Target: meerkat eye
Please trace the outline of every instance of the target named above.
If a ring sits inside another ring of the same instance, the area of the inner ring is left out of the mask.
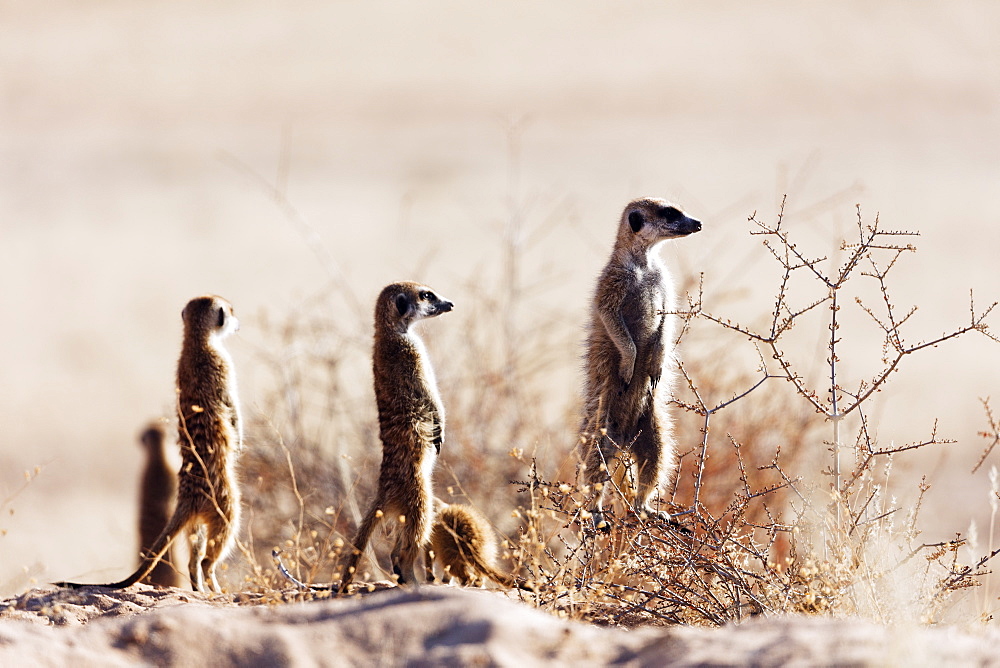
[[[218,327],[223,327],[226,319],[226,315],[224,307],[220,307],[218,310],[219,317],[218,320]]]
[[[419,294],[420,299],[427,301],[437,301],[435,296],[433,292],[427,291],[421,291]]]
[[[404,294],[400,294],[396,297],[395,304],[398,312],[400,316],[404,316],[409,309],[409,301],[408,297]]]
[[[642,214],[638,211],[633,211],[628,215],[628,220],[631,228],[633,232],[638,232],[642,228],[644,224],[644,220]]]

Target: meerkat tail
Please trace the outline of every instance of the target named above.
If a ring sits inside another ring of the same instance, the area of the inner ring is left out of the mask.
[[[152,546],[144,554],[143,559],[138,569],[128,577],[120,582],[99,584],[93,583],[55,582],[55,586],[75,589],[92,586],[97,586],[114,589],[123,589],[132,585],[149,575],[167,552],[175,539],[187,526],[192,518],[182,517],[177,513],[175,513]]]
[[[530,585],[522,578],[513,575],[502,573],[485,561],[477,551],[473,550],[468,556],[473,563],[480,572],[501,585],[510,588],[517,588],[526,591],[535,591],[535,587]]]
[[[354,576],[357,565],[368,544],[370,537],[381,518],[382,514],[379,508],[373,505],[362,521],[351,544],[353,551],[346,564],[338,592],[345,593]]]
[[[276,548],[272,550],[272,557],[278,570],[283,576],[301,589],[313,591],[328,591],[334,588],[333,583],[320,585],[318,584],[308,584],[301,581],[289,572],[281,560],[282,551]]]

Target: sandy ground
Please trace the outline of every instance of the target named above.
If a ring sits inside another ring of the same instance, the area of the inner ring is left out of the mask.
[[[193,295],[214,291],[232,300],[245,325],[232,346],[248,411],[259,406],[261,322],[304,308],[310,296],[337,289],[369,305],[382,284],[418,276],[460,304],[499,281],[497,248],[505,220],[520,213],[528,230],[554,229],[524,246],[524,272],[554,286],[521,306],[526,320],[562,307],[566,355],[553,361],[552,387],[575,392],[577,340],[592,277],[602,263],[621,204],[640,193],[671,196],[706,223],[704,232],[664,252],[681,273],[703,272],[710,294],[732,287],[754,295],[767,262],[752,258],[746,218],[754,210],[771,220],[783,193],[789,193],[789,215],[821,249],[831,248],[853,225],[855,203],[890,227],[921,230],[920,253],[899,270],[899,303],[922,305],[912,322],[914,339],[932,336],[966,319],[970,287],[986,302],[1000,297],[996,268],[1000,215],[995,189],[1000,180],[1000,5],[990,2],[697,3],[623,2],[379,2],[363,3],[151,0],[137,3],[50,1],[0,4],[0,347],[0,594],[11,596],[49,580],[118,577],[130,571],[136,554],[133,505],[141,457],[134,438],[147,419],[170,412],[182,305]],[[936,414],[940,433],[960,440],[930,466],[937,494],[925,507],[932,540],[990,522],[986,473],[967,475],[982,446],[975,433],[985,425],[976,398],[996,393],[1000,359],[995,343],[975,342],[936,350],[905,368],[881,399],[882,437],[903,442],[925,436]],[[338,602],[300,609],[218,611],[192,605],[79,628],[25,632],[24,643],[114,635],[141,619],[218,615],[236,620],[356,605]],[[296,212],[273,205],[259,179],[280,187]],[[462,332],[472,311],[458,308],[449,325]],[[23,490],[24,474],[41,470]]]
[[[123,592],[95,589],[72,592],[35,589],[0,603],[0,661],[5,665],[85,666],[154,665],[272,666],[533,665],[573,666],[590,665],[663,666],[667,665],[760,666],[878,666],[999,665],[995,647],[1000,640],[997,630],[966,632],[953,628],[884,628],[860,621],[796,617],[757,620],[718,630],[679,627],[632,630],[607,629],[556,618],[494,592],[446,587],[423,587],[416,590],[390,589],[351,599],[284,603],[226,596],[207,597],[192,593],[141,586]]]

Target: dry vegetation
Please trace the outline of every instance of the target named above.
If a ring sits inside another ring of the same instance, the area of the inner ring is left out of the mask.
[[[739,323],[722,316],[728,295],[706,295],[699,282],[689,282],[679,341],[684,361],[678,373],[675,412],[680,471],[661,501],[677,514],[678,524],[669,526],[619,514],[609,535],[593,531],[587,511],[591,490],[582,485],[574,441],[578,426],[578,398],[572,387],[552,388],[549,373],[578,344],[555,313],[549,326],[521,327],[514,311],[526,289],[520,275],[521,216],[513,212],[506,231],[503,288],[489,294],[475,287],[473,329],[449,335],[447,323],[425,329],[446,402],[449,433],[435,481],[440,498],[477,505],[504,535],[502,565],[533,582],[538,591],[522,596],[540,608],[605,624],[681,623],[719,625],[751,615],[779,613],[860,614],[882,622],[988,617],[993,606],[986,596],[975,608],[965,590],[982,584],[995,551],[992,532],[979,560],[965,564],[958,558],[965,536],[922,538],[918,514],[929,485],[922,479],[894,474],[896,459],[947,443],[931,419],[926,437],[914,443],[885,445],[872,422],[872,401],[909,356],[972,334],[990,336],[986,321],[995,304],[979,311],[970,298],[970,320],[924,339],[907,328],[916,307],[900,309],[891,298],[889,274],[914,249],[915,232],[881,230],[877,218],[867,222],[859,207],[855,235],[828,258],[817,256],[799,246],[794,226],[780,212],[773,223],[750,216],[751,234],[776,264],[774,301],[759,306],[760,319]],[[253,413],[243,474],[249,507],[244,554],[247,567],[233,566],[229,582],[257,591],[288,588],[270,561],[271,547],[280,546],[295,576],[307,581],[335,581],[344,546],[372,492],[381,455],[369,379],[370,317],[340,282],[281,323],[260,321],[267,342],[255,363],[270,371],[272,393]],[[867,368],[859,377],[847,377],[841,357],[848,338],[876,349],[850,368]],[[980,466],[998,441],[997,423],[986,402],[988,429]],[[333,313],[354,308],[364,326],[348,331]],[[911,487],[917,502],[905,507],[895,500],[902,486]],[[360,580],[386,578],[371,560]],[[382,541],[376,541],[377,562],[386,563]]]

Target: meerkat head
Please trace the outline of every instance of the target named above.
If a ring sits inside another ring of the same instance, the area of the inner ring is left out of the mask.
[[[434,317],[453,310],[454,304],[436,294],[430,287],[414,282],[398,282],[384,288],[377,301],[376,316],[392,329],[405,333],[413,323],[419,320]]]
[[[162,447],[163,442],[165,438],[165,430],[161,420],[156,420],[148,425],[143,431],[140,436],[140,442],[147,450],[156,450]]]
[[[648,248],[664,240],[690,235],[701,230],[701,222],[688,216],[677,207],[666,200],[654,198],[642,198],[630,202],[623,211],[620,227],[620,236],[624,235],[632,246],[638,241]]]
[[[221,340],[239,329],[239,322],[234,314],[232,305],[226,300],[213,294],[192,299],[181,312],[186,332],[204,338],[213,337]]]

